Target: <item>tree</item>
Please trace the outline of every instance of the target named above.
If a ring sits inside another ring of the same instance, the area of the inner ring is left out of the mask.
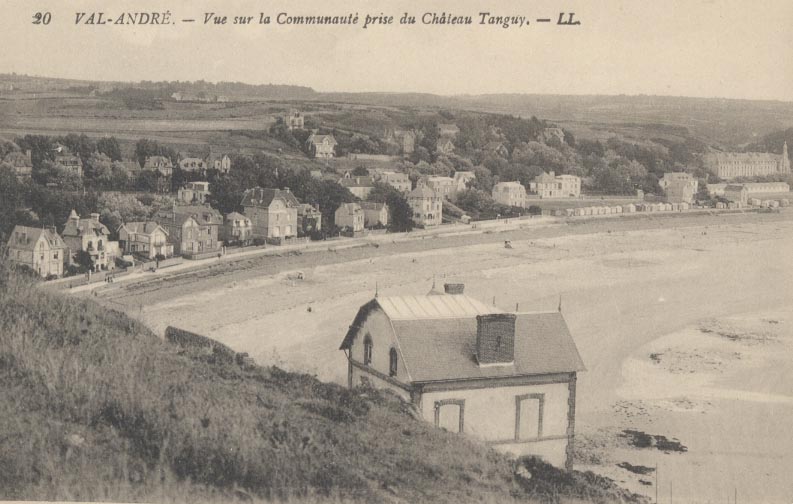
[[[85,164],[84,176],[95,184],[96,186],[104,188],[111,188],[113,173],[112,161],[110,157],[104,154],[94,153],[88,159]]]
[[[354,176],[369,176],[369,172],[366,167],[361,165],[362,166],[358,166],[352,170],[351,174]]]
[[[7,236],[11,231],[16,223],[15,214],[16,210],[24,204],[23,195],[23,188],[12,169],[5,167],[0,167],[0,243],[5,244]]]
[[[112,137],[105,137],[97,141],[96,147],[98,152],[107,156],[113,161],[122,161],[122,155],[120,146],[116,138],[111,136]]]
[[[75,261],[78,265],[87,270],[93,270],[94,263],[92,258],[89,252],[82,250],[76,252],[75,257]]]
[[[415,225],[412,219],[413,212],[409,205],[405,196],[390,185],[381,183],[375,183],[373,188],[366,199],[373,202],[384,203],[388,206],[389,212],[389,222],[388,229],[392,232],[403,232],[410,231]]]
[[[59,137],[55,140],[65,146],[75,155],[79,156],[84,163],[88,160],[91,155],[96,151],[96,145],[87,135],[83,134],[78,135],[73,133],[65,136]]]
[[[154,140],[142,139],[136,143],[135,150],[135,156],[139,164],[143,166],[147,157],[152,156],[164,156],[169,158],[172,163],[176,164],[178,158],[178,154],[173,148],[160,144]]]
[[[22,151],[30,150],[32,162],[34,170],[40,167],[42,162],[46,160],[53,161],[54,157],[53,143],[51,137],[40,135],[25,135],[24,137],[15,139],[15,143],[19,146]]]

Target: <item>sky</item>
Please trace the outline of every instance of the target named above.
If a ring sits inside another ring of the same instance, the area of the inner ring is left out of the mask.
[[[793,0],[462,0],[389,1],[339,0],[103,0],[4,0],[0,24],[0,71],[59,77],[111,81],[176,80],[239,81],[254,84],[296,84],[330,92],[423,92],[447,95],[501,93],[560,94],[642,94],[793,101]],[[76,13],[105,12],[105,17],[138,11],[169,13],[177,23],[163,26],[76,25]],[[277,25],[275,18],[280,13],[291,15],[359,15],[359,25],[311,26]],[[480,11],[497,16],[526,16],[530,25],[505,29],[498,25],[478,24]],[[420,23],[424,13],[473,16],[474,25],[427,25]],[[232,25],[233,16],[254,16],[257,22],[260,12],[272,17],[270,25]],[[360,26],[367,14],[394,16],[393,25]],[[204,14],[212,12],[230,17],[227,25],[204,25]],[[560,12],[574,12],[580,26],[557,26],[556,22]],[[50,12],[51,20],[47,26],[31,23],[35,12]],[[417,17],[415,25],[398,24],[405,12]],[[552,18],[552,23],[536,23],[537,18]],[[184,18],[195,18],[195,24],[181,23]]]

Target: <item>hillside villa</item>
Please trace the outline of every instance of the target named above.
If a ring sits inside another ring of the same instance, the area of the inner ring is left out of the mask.
[[[326,159],[333,158],[335,154],[335,146],[338,144],[333,135],[320,135],[312,133],[306,141],[307,150],[312,158],[324,158]]]
[[[291,109],[288,115],[284,115],[282,119],[288,130],[292,131],[298,129],[304,129],[304,116],[299,110]]]
[[[173,165],[170,159],[164,156],[150,156],[145,159],[143,170],[158,171],[163,177],[171,177],[173,173]]]
[[[663,177],[659,181],[659,186],[665,191],[667,202],[674,203],[693,203],[698,190],[698,180],[688,173],[682,172],[672,172],[670,173],[664,173]]]
[[[228,174],[231,169],[231,158],[226,154],[216,154],[210,151],[210,152],[206,160],[206,165],[208,169],[213,169],[223,174]]]
[[[208,195],[210,194],[209,186],[209,182],[203,181],[195,181],[193,182],[188,182],[181,188],[177,191],[177,199],[180,203],[193,204],[204,204]]]
[[[451,177],[439,176],[430,176],[419,179],[417,186],[425,186],[432,190],[443,198],[446,199],[451,199],[455,191],[454,181]]]
[[[83,177],[83,165],[82,160],[79,156],[75,155],[65,146],[58,144],[55,150],[54,163],[69,173],[78,177]]]
[[[7,243],[7,257],[10,262],[17,265],[26,267],[43,278],[51,276],[62,276],[64,272],[64,262],[68,253],[68,249],[65,243],[53,228],[36,228],[17,225],[12,232]]]
[[[492,197],[495,202],[502,205],[516,207],[525,208],[527,205],[527,195],[523,185],[516,181],[510,182],[500,182],[494,185],[492,192]]]
[[[412,187],[408,174],[400,172],[388,171],[382,171],[379,176],[380,181],[393,187],[398,191],[405,194],[411,191]]]
[[[298,236],[308,236],[315,232],[321,231],[322,227],[322,215],[318,208],[306,203],[298,206],[297,216],[298,228]]]
[[[385,142],[397,146],[399,150],[400,154],[407,155],[413,153],[415,149],[415,145],[416,135],[413,131],[396,128],[387,128],[383,138]]]
[[[453,190],[455,198],[458,193],[464,191],[468,189],[471,182],[476,179],[476,174],[472,171],[458,171],[454,173],[453,180],[454,189]]]
[[[253,239],[253,228],[252,221],[244,215],[237,212],[233,212],[226,215],[223,224],[220,229],[220,234],[219,239],[226,244],[230,244],[247,245],[251,243]]]
[[[504,142],[498,141],[491,141],[484,145],[483,150],[487,153],[497,155],[505,159],[509,157],[509,151]]]
[[[365,223],[365,216],[360,204],[356,203],[342,203],[336,211],[334,215],[334,223],[336,227],[355,233],[363,231]]]
[[[200,172],[204,173],[207,169],[207,165],[203,159],[197,157],[186,155],[179,160],[179,166],[182,171],[189,172]]]
[[[564,174],[558,176],[552,171],[548,173],[544,172],[533,179],[529,186],[529,190],[533,193],[537,194],[540,198],[576,198],[580,197],[581,191],[581,178],[576,176]]]
[[[148,259],[154,259],[158,257],[167,258],[172,257],[174,253],[174,245],[168,242],[168,232],[155,221],[138,221],[125,223],[120,226],[117,231],[119,238],[119,245],[124,254],[129,254],[142,256]]]
[[[27,149],[25,152],[17,151],[12,151],[6,154],[1,163],[10,165],[18,179],[29,179],[32,175],[32,168],[33,170],[31,151]]]
[[[443,198],[427,187],[421,186],[408,193],[407,200],[412,212],[412,219],[417,225],[425,227],[432,227],[442,224],[442,212]]]
[[[274,240],[289,239],[297,236],[297,227],[298,223],[297,214],[299,202],[288,188],[281,189],[266,189],[258,187],[245,191],[241,204],[244,209],[244,213],[252,222],[254,239]]]
[[[220,248],[219,235],[219,228],[223,220],[221,214],[216,210],[208,206],[192,205],[186,205],[160,210],[156,216],[156,221],[168,232],[168,240],[174,247],[174,253],[178,255],[192,255],[215,251]]]
[[[388,225],[389,221],[389,208],[386,203],[368,202],[361,202],[360,205],[364,213],[364,227],[369,228],[380,226],[384,227]]]
[[[554,127],[548,127],[543,129],[541,136],[543,143],[548,144],[549,141],[557,141],[563,144],[564,142],[564,131],[562,128]]]
[[[572,468],[577,374],[584,366],[561,312],[507,313],[465,295],[463,284],[446,284],[442,293],[433,288],[426,296],[376,297],[360,308],[340,346],[348,359],[348,384],[350,388],[361,385],[389,389],[416,407],[423,419],[451,432],[462,433],[491,444],[495,449],[518,456],[535,455],[558,467]]]
[[[436,143],[436,152],[440,154],[448,155],[454,152],[455,146],[451,138],[447,137],[439,137]]]
[[[355,196],[360,199],[366,199],[374,187],[373,179],[369,176],[360,176],[352,175],[351,172],[347,171],[342,178],[337,181],[341,186],[346,188]]]
[[[70,214],[61,235],[66,245],[69,249],[69,255],[70,263],[75,263],[78,252],[84,252],[90,255],[92,271],[115,269],[115,258],[119,256],[120,251],[118,242],[110,240],[110,232],[106,226],[100,222],[98,213],[92,213],[89,218],[80,218],[73,208]]]

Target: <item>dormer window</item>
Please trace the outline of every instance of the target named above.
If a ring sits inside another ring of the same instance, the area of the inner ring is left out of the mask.
[[[372,356],[373,344],[370,334],[367,334],[364,339],[364,365],[371,365],[372,360]]]

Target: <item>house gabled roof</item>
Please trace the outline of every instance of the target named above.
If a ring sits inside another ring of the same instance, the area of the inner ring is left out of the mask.
[[[437,197],[437,193],[425,185],[421,185],[412,190],[408,195],[408,198],[426,198]]]
[[[281,199],[287,207],[297,207],[300,203],[291,191],[278,189],[256,187],[245,191],[241,204],[244,207],[253,207],[268,208],[274,199]]]
[[[548,173],[547,172],[543,172],[543,173],[537,176],[533,179],[533,182],[538,183],[554,183],[556,180],[555,176]]]
[[[341,178],[338,183],[344,187],[373,187],[374,183],[372,177],[368,176],[352,176],[348,177],[344,176],[346,177]]]
[[[381,310],[389,320],[393,336],[408,374],[408,381],[413,383],[447,381],[577,372],[586,369],[560,312],[517,313],[515,325],[514,363],[502,366],[480,366],[476,359],[477,316],[503,312],[464,295],[436,295],[375,298],[361,308],[341,345],[341,349],[349,349],[366,319],[373,310]]]
[[[360,203],[361,208],[365,210],[376,211],[381,211],[388,206],[384,203],[372,202],[365,201]]]
[[[10,164],[16,168],[32,167],[32,162],[30,152],[11,151],[3,158],[3,162]]]
[[[175,221],[182,225],[189,219],[195,220],[197,224],[216,226],[223,224],[223,216],[216,210],[210,206],[194,205],[180,205],[170,209],[163,209],[156,215],[160,218],[160,222],[167,221]]]
[[[325,135],[312,134],[307,141],[316,145],[324,143],[327,140],[329,144],[333,145],[337,145],[337,142],[334,136],[329,134]]]
[[[158,156],[150,156],[145,159],[144,168],[154,167],[155,169],[157,164],[162,163],[166,167],[174,167],[171,161],[168,157],[162,156],[156,155]]]
[[[64,236],[84,236],[89,235],[104,236],[108,236],[110,233],[109,229],[103,224],[90,218],[84,218],[74,219],[70,216],[65,225],[62,234]],[[76,216],[73,209],[72,213]]]
[[[128,233],[132,233],[146,235],[150,235],[159,228],[164,233],[167,235],[169,234],[167,230],[161,226],[155,221],[137,221],[133,222],[128,222],[121,225],[118,230],[119,231],[123,228],[127,230]]]
[[[8,246],[17,249],[34,251],[36,245],[42,237],[47,241],[51,248],[65,248],[65,244],[62,239],[57,233],[50,229],[16,225],[13,230],[8,241]]]
[[[362,211],[362,207],[357,203],[342,203],[337,209],[335,213],[340,214],[354,215],[355,213],[359,213]]]

